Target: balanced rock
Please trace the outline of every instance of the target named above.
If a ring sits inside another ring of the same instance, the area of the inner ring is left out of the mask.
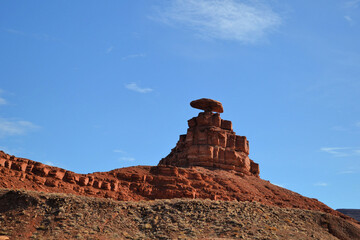
[[[204,98],[200,98],[202,99],[195,100],[190,103],[190,105],[194,108],[200,109],[205,111],[206,112],[214,112],[223,113],[223,107],[221,103],[221,102],[215,100]]]
[[[259,176],[259,165],[253,161],[248,157],[249,153],[249,142],[245,136],[239,136],[233,131],[231,121],[221,119],[219,113],[213,113],[212,111],[223,112],[221,103],[210,99],[200,99],[192,102],[190,106],[205,110],[205,112],[200,112],[198,116],[193,118],[188,121],[188,127],[187,134],[181,135],[176,147],[171,150],[170,154],[159,162],[159,165],[169,165],[181,167],[198,166],[227,170],[233,170],[249,175]]]

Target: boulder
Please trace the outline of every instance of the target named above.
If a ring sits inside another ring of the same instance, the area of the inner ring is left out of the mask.
[[[215,100],[204,98],[200,98],[202,99],[195,100],[190,103],[190,105],[194,108],[203,110],[206,112],[214,112],[223,113],[223,107],[221,103],[221,102]]]

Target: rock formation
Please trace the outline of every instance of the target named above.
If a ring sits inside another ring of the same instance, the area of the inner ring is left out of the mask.
[[[195,100],[190,103],[190,105],[194,108],[200,109],[205,111],[208,112],[214,112],[223,113],[223,107],[221,103],[221,102],[215,100],[204,98],[196,100]]]
[[[204,110],[204,112],[200,112],[198,116],[193,118],[188,121],[188,127],[187,134],[181,135],[176,147],[172,149],[171,153],[160,161],[159,165],[169,165],[182,167],[199,166],[227,170],[234,170],[249,175],[259,176],[259,165],[253,161],[248,157],[249,153],[249,142],[245,136],[238,136],[233,130],[231,121],[221,119],[219,113],[223,112],[223,108],[220,102],[210,99],[202,99],[193,101],[189,104],[195,108]],[[214,110],[218,113],[213,113]]]

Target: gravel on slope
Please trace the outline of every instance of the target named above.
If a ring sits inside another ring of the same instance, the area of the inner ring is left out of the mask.
[[[332,239],[360,239],[360,227],[335,216],[326,213],[314,211],[273,207],[253,202],[178,199],[146,201],[129,201],[125,202],[72,195],[2,189],[0,193],[0,236],[7,236],[11,239],[270,239],[319,239],[323,240]]]

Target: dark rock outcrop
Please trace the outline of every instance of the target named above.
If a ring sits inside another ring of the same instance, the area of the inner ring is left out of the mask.
[[[357,220],[358,221],[360,221],[360,209],[337,209],[337,211],[338,211]]]

